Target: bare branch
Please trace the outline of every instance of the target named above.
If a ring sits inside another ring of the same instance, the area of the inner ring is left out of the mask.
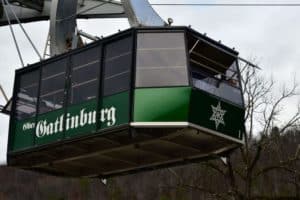
[[[283,170],[296,174],[300,175],[300,172],[298,170],[294,169],[293,169],[290,167],[289,167],[292,163],[300,161],[300,158],[296,156],[295,158],[289,159],[285,161],[281,161],[281,162],[275,165],[271,166],[269,166],[261,170],[254,175],[257,177],[265,173],[269,172],[273,170],[279,170],[277,169]]]
[[[212,162],[207,162],[203,164],[205,165],[203,166],[206,166],[212,169],[213,169],[218,172],[223,176],[226,177],[226,175],[224,171],[218,166]]]

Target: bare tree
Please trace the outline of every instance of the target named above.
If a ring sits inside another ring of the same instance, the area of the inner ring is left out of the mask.
[[[279,137],[270,137],[272,133],[277,132],[276,136],[281,135],[289,129],[295,128],[299,125],[300,115],[300,105],[297,106],[295,113],[283,121],[279,118],[283,118],[282,114],[285,110],[287,101],[299,95],[297,92],[298,86],[295,79],[290,87],[283,86],[278,95],[274,94],[275,88],[274,80],[272,79],[268,80],[258,74],[256,69],[245,66],[246,68],[245,72],[242,77],[244,96],[246,100],[246,111],[245,120],[247,124],[247,130],[244,135],[245,139],[245,146],[240,149],[243,163],[245,166],[244,174],[245,172],[245,199],[250,199],[255,198],[252,188],[254,180],[260,176],[272,170],[283,169],[293,173],[297,172],[291,166],[292,163],[299,161],[300,156],[297,150],[295,155],[288,155],[287,157],[283,155],[279,155],[281,149],[276,147],[279,147],[278,142]],[[262,151],[272,150],[270,149],[275,146],[274,156],[278,155],[278,162],[273,166],[268,166],[262,169],[256,170],[254,169],[261,158]],[[259,129],[259,139],[253,138],[256,124],[260,127]],[[279,124],[279,128],[275,125]]]
[[[299,127],[300,117],[300,105],[294,107],[294,113],[290,113],[286,114],[287,109],[287,105],[293,98],[299,98],[297,82],[293,81],[289,86],[281,86],[279,90],[278,84],[271,78],[266,78],[260,74],[261,72],[245,64],[242,71],[242,84],[246,108],[245,117],[246,129],[244,135],[245,141],[245,145],[226,155],[225,161],[218,158],[202,163],[185,166],[123,177],[116,178],[111,191],[120,195],[124,198],[133,199],[132,193],[143,193],[143,198],[134,197],[137,199],[157,199],[160,194],[161,199],[167,200],[172,199],[176,200],[187,199],[195,200],[202,199],[218,199],[223,200],[232,199],[237,200],[270,199],[300,199],[300,131]],[[141,180],[133,186],[137,179]],[[116,187],[123,188],[116,191]]]
[[[290,194],[289,197],[299,199],[300,173],[299,169],[300,153],[300,146],[292,151],[283,151],[287,149],[282,142],[282,135],[290,130],[299,128],[300,116],[300,103],[296,108],[293,114],[289,113],[289,118],[285,116],[286,108],[286,103],[295,98],[299,97],[298,91],[298,84],[294,80],[291,86],[282,86],[280,91],[276,90],[277,86],[272,78],[268,79],[260,75],[257,69],[251,67],[245,64],[242,71],[242,86],[244,95],[246,110],[245,114],[246,130],[244,134],[245,141],[245,145],[227,156],[225,164],[218,160],[214,160],[206,162],[200,165],[207,167],[207,170],[212,170],[219,175],[220,182],[227,183],[220,187],[186,183],[182,177],[173,170],[171,170],[172,174],[176,174],[178,181],[177,187],[182,187],[191,190],[198,190],[209,195],[215,199],[235,199],[240,200],[244,199],[248,200],[253,199],[282,199],[285,195],[275,194],[264,194],[262,188],[254,187],[259,179],[262,184],[267,174],[284,170],[285,176],[289,176],[288,180],[280,180],[295,187],[295,194]],[[267,163],[268,158],[273,161]]]

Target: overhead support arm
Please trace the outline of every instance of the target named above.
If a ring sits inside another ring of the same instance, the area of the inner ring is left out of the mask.
[[[148,1],[149,0],[121,0],[122,3],[126,14],[130,24],[132,27],[143,26],[163,26],[166,24],[163,19],[159,16]]]
[[[121,3],[116,1],[106,1],[105,5],[99,6],[100,3],[103,3],[103,1],[97,0],[83,0],[84,3],[80,0],[79,5],[77,5],[77,19],[100,18],[126,18],[125,12]],[[51,10],[52,0],[44,0],[43,8],[42,11],[37,10],[30,7],[19,6],[15,4],[11,4],[11,6],[18,17],[22,23],[39,21],[46,20],[50,20],[50,14]],[[3,12],[3,7],[7,7],[9,5],[2,5],[0,2],[0,26],[8,25],[8,21]],[[8,8],[8,14],[11,19],[14,19],[13,13],[9,12]],[[11,20],[12,25],[18,22],[15,20]],[[67,0],[71,2],[73,0]]]
[[[52,0],[50,19],[50,46],[51,44],[50,52],[51,56],[60,54],[65,52],[69,49],[71,48],[73,39],[76,28],[77,5],[77,0],[68,1],[56,0]]]
[[[51,56],[57,55],[65,52],[69,50],[77,47],[77,41],[80,41],[78,37],[79,37],[76,27],[76,19],[78,14],[86,12],[83,10],[79,11],[81,7],[84,6],[84,2],[79,2],[78,0],[68,1],[56,0],[52,0],[50,19],[50,52]],[[147,0],[121,0],[122,5],[129,22],[132,27],[137,26],[163,26],[166,24],[162,18],[158,15]],[[89,8],[91,9],[98,8],[104,6],[109,3],[111,3],[114,1],[106,0],[100,0],[93,6]],[[89,9],[85,10],[89,12]]]
[[[52,56],[60,54],[77,47],[80,42],[79,36],[77,32],[76,21],[77,18],[104,18],[127,17],[131,26],[131,27],[146,26],[165,26],[166,24],[164,20],[160,17],[152,7],[148,0],[121,0],[121,2],[113,0],[9,0],[15,3],[11,6],[14,12],[8,12],[9,19],[15,13],[22,23],[25,22],[37,21],[50,19],[50,55]],[[8,23],[7,17],[2,14],[4,9],[9,5],[0,4],[0,26]],[[12,24],[19,21],[11,21]]]

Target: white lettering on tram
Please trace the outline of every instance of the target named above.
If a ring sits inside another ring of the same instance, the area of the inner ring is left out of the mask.
[[[85,108],[80,110],[79,115],[72,115],[69,113],[67,113],[65,121],[65,127],[66,131],[79,128],[87,125],[91,125],[96,123],[96,119],[97,113],[96,111],[91,111],[87,112]],[[54,134],[63,132],[64,122],[64,115],[60,115],[54,122],[48,122],[47,119],[38,121],[35,131],[35,135],[39,138],[46,136],[49,136]],[[106,123],[107,127],[116,125],[116,107],[112,107],[110,108],[101,109],[100,114],[100,119],[101,123]],[[23,125],[23,130],[26,130],[35,128],[35,124],[33,123],[27,123]]]
[[[32,123],[28,122],[22,125],[24,126],[22,127],[23,131],[29,130],[35,128],[35,123]]]

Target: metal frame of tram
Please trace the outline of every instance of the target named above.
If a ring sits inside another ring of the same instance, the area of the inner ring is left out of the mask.
[[[130,150],[134,149],[138,151],[143,152],[147,155],[159,158],[156,162],[145,163],[140,165],[125,159],[115,158],[110,158],[124,165],[124,168],[112,170],[106,173],[93,174],[94,170],[90,171],[86,169],[82,176],[98,176],[105,177],[136,172],[138,171],[149,170],[200,161],[206,159],[214,158],[218,155],[228,152],[243,144],[243,140],[228,136],[198,125],[186,122],[171,122],[161,123],[157,122],[149,123],[135,123],[133,119],[134,88],[135,90],[136,77],[137,33],[154,33],[179,32],[185,34],[185,43],[187,49],[188,44],[186,33],[193,35],[206,42],[210,45],[237,59],[239,54],[236,51],[225,46],[187,27],[148,27],[146,28],[132,28],[122,32],[118,33],[86,46],[41,62],[16,71],[17,75],[30,72],[48,63],[54,62],[96,46],[101,45],[101,68],[98,86],[97,102],[97,109],[99,112],[101,99],[103,92],[104,49],[105,44],[118,40],[127,36],[133,37],[134,44],[132,48],[131,69],[130,81],[129,98],[129,120],[130,124],[123,125],[116,127],[103,129],[94,134],[71,139],[63,140],[50,144],[41,145],[15,152],[11,151],[12,141],[13,119],[15,119],[15,112],[11,113],[8,153],[8,161],[9,165],[16,166],[27,169],[44,172],[57,175],[74,176],[72,173],[63,173],[59,170],[52,168],[55,164],[87,157],[93,157],[108,152],[112,152],[118,150],[122,151],[126,149]],[[202,151],[194,147],[178,142],[175,138],[182,135],[186,132],[192,131],[193,128],[212,138],[218,138],[220,142],[219,150],[196,155]],[[178,156],[174,157],[143,149],[144,144],[161,143],[167,143],[171,146],[178,146],[178,150],[187,151],[186,155]],[[13,98],[13,108],[16,108],[16,83],[15,85]],[[194,87],[191,79],[192,75],[188,74],[189,87]],[[65,151],[72,151],[76,152],[64,156],[59,154]],[[190,74],[192,72],[187,58],[187,70]],[[152,128],[157,132],[155,133],[146,131],[145,128]],[[96,150],[100,144],[109,147]],[[59,160],[55,161],[55,155],[63,156]],[[64,95],[63,102],[67,102],[68,95]],[[49,154],[49,150],[53,147],[57,149],[53,152]],[[67,66],[67,73],[70,73],[70,62]],[[70,167],[66,166],[62,171],[68,171]],[[98,119],[95,127],[100,127]],[[243,108],[244,102],[237,106]],[[47,162],[49,158],[53,159],[53,162]],[[42,76],[39,76],[39,83],[41,83]],[[189,58],[188,48],[186,52],[188,58]],[[65,90],[70,88],[65,84]],[[83,149],[90,146],[90,150]],[[196,152],[188,156],[189,152]],[[64,106],[65,113],[67,112],[65,105]],[[123,135],[121,138],[117,135]],[[223,99],[225,102],[229,100]],[[221,148],[222,145],[226,147]]]

